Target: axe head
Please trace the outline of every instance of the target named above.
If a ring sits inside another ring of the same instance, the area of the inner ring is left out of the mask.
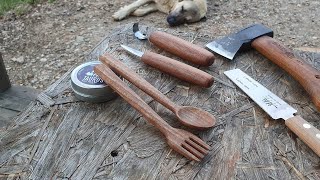
[[[262,36],[268,36],[273,37],[273,32],[271,29],[260,24],[253,24],[237,32],[230,35],[209,43],[205,46],[214,52],[231,60],[233,60],[233,59],[238,52],[246,50],[251,48],[251,42],[257,38],[261,37]]]

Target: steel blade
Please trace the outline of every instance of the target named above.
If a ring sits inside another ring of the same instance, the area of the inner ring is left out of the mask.
[[[144,53],[138,50],[132,48],[125,45],[121,45],[121,47],[125,49],[127,51],[134,55],[139,56],[137,57],[142,57],[142,56]]]
[[[134,23],[133,27],[133,31],[135,36],[136,37],[141,40],[144,40],[149,38],[145,35],[147,34],[142,33],[139,29],[139,24],[138,23]]]
[[[267,27],[266,27],[261,24],[253,24],[227,36],[209,43],[205,46],[214,52],[223,56],[227,58],[228,59],[233,60],[237,53],[243,51],[250,49],[251,49],[251,42],[258,38],[262,36],[268,36],[273,37],[273,31]]]
[[[229,78],[255,102],[268,114],[274,119],[281,119],[279,118],[286,120],[294,116],[294,115],[297,111],[292,107],[277,96],[263,86],[239,69],[235,69],[233,70],[225,71],[224,74]]]
[[[233,39],[231,39],[228,37],[224,38],[223,38],[216,41],[211,42],[206,45],[207,48],[216,53],[230,60],[233,60],[234,57],[240,48],[242,44],[243,43],[235,43]]]
[[[133,26],[133,31],[134,33],[138,31],[139,31],[139,23],[134,23]]]

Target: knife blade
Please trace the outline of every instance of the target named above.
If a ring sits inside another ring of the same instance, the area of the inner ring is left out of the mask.
[[[214,77],[209,74],[201,70],[194,67],[178,61],[149,51],[145,52],[142,52],[133,48],[123,45],[120,46],[130,53],[139,57],[140,57],[143,62],[165,73],[170,75],[187,82],[204,87],[208,88],[212,85],[214,80],[213,78]]]
[[[285,120],[285,125],[291,130],[320,157],[320,131],[305,120],[299,115],[293,115],[298,111],[292,107],[280,98],[270,91],[239,69],[232,69],[234,70],[225,71],[224,74],[230,79],[244,92],[265,111],[269,115],[275,120],[280,119]]]

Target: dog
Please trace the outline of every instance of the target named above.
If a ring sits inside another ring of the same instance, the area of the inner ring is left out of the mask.
[[[207,0],[136,0],[136,1],[128,5],[121,8],[115,13],[113,15],[114,20],[121,20],[125,18],[130,15],[139,16],[143,16],[147,14],[152,12],[159,11],[168,14],[167,18],[167,22],[168,22],[170,26],[174,26],[186,23],[191,23],[199,21],[204,18],[207,12]]]

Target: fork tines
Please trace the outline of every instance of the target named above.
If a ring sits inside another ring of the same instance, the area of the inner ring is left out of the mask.
[[[199,138],[195,136],[193,138],[193,136],[188,139],[187,138],[183,144],[182,142],[182,147],[187,150],[184,155],[186,157],[189,159],[197,161],[199,161],[208,153],[210,146],[208,145]]]

